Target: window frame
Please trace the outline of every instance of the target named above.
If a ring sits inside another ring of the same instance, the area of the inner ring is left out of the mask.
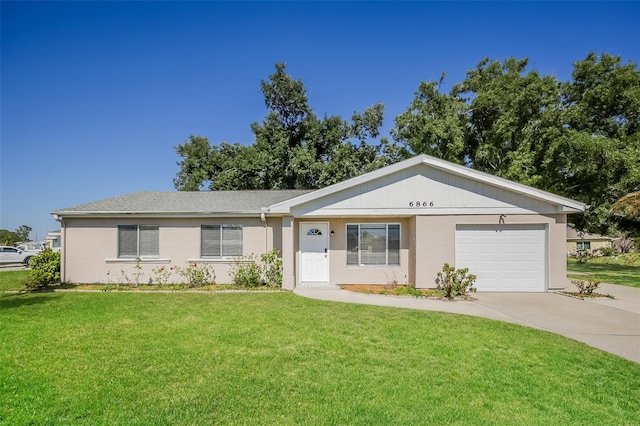
[[[235,259],[243,256],[244,252],[244,226],[241,224],[200,224],[200,259]],[[203,230],[207,228],[215,228],[219,227],[219,239],[218,243],[219,255],[213,255],[205,254],[204,251]],[[225,246],[224,231],[226,228],[228,233],[233,228],[239,228],[240,232],[240,242],[239,253],[233,254],[225,253]]]
[[[401,267],[401,223],[397,222],[387,222],[383,223],[377,222],[361,222],[359,223],[347,223],[345,226],[345,235],[347,240],[345,245],[346,259],[346,267],[352,268]],[[383,225],[385,232],[385,264],[366,264],[362,263],[362,252],[361,248],[362,240],[361,226],[366,226]],[[389,264],[389,226],[397,226],[398,240],[397,256],[398,260],[397,263]],[[349,263],[349,226],[357,226],[357,251],[358,259],[357,263]]]
[[[148,224],[122,224],[117,226],[117,259],[159,259],[159,231],[160,227],[158,225]],[[136,230],[136,255],[128,254],[121,254],[121,244],[122,240],[121,229],[127,228],[132,229],[134,226]],[[155,230],[155,254],[141,254],[141,230]]]
[[[577,241],[576,244],[576,250],[578,251],[582,251],[591,250],[591,241]]]

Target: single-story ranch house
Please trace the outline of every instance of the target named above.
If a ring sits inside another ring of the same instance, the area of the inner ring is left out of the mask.
[[[567,228],[567,252],[571,253],[571,252],[587,250],[594,250],[602,248],[608,248],[612,247],[612,238],[602,235],[579,232],[571,228]]]
[[[543,292],[552,289],[564,288],[566,280],[566,215],[585,211],[585,204],[425,155],[421,155],[328,187],[316,190],[166,192],[138,192],[58,210],[52,213],[61,224],[62,242],[62,281],[76,283],[103,283],[123,270],[133,274],[137,262],[149,276],[152,268],[208,263],[214,265],[218,283],[230,282],[228,271],[238,256],[264,253],[273,249],[280,250],[283,263],[283,287],[359,284],[413,283],[419,288],[436,288],[436,276],[446,262],[458,268],[467,267],[477,276],[476,287],[479,291]]]

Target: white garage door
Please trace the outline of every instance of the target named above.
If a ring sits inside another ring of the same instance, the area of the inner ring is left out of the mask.
[[[537,225],[458,225],[456,231],[455,257],[456,261],[456,268],[469,268],[470,272],[477,276],[475,287],[480,291],[533,292],[546,292],[546,228],[544,224]]]

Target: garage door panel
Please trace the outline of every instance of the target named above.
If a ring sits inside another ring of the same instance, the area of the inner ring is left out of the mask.
[[[475,286],[480,291],[535,291],[540,292],[546,290],[546,227],[541,224],[534,225],[458,225],[456,233],[456,268],[467,267],[478,277]]]

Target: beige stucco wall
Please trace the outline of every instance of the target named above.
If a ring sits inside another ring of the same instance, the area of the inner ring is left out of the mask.
[[[607,247],[611,247],[611,240],[603,240],[583,239],[585,240],[569,241],[566,242],[566,251],[571,252],[576,251],[576,245],[577,241],[581,241],[590,242],[591,246],[590,250],[592,251],[599,248]]]
[[[124,280],[123,273],[130,277],[134,275],[136,263],[134,259],[118,259],[118,225],[136,224],[155,225],[159,226],[159,255],[157,259],[144,259],[141,263],[144,282],[154,275],[151,269],[163,266],[167,268],[178,266],[183,267],[193,262],[211,264],[214,269],[217,283],[230,283],[228,272],[233,260],[200,259],[200,226],[218,224],[243,224],[243,253],[259,255],[273,248],[274,240],[274,228],[281,245],[280,219],[269,219],[267,228],[259,217],[253,218],[161,219],[150,218],[146,219],[66,219],[64,231],[63,281],[74,283],[116,283]],[[181,278],[176,276],[174,281],[179,282]]]
[[[200,226],[207,224],[243,224],[243,250],[245,255],[264,253],[272,248],[281,249],[283,261],[283,288],[292,289],[299,284],[300,257],[299,252],[299,225],[301,221],[327,222],[334,235],[329,242],[330,284],[387,284],[396,280],[399,284],[414,283],[420,288],[434,288],[436,276],[445,262],[455,265],[455,233],[457,224],[498,224],[499,215],[421,215],[408,217],[295,219],[291,217],[267,217],[267,227],[259,218],[163,219],[79,219],[65,220],[63,231],[63,280],[74,283],[116,283],[123,280],[123,272],[131,278],[135,271],[135,260],[117,259],[117,226],[129,224],[157,225],[159,229],[159,258],[142,261],[144,282],[153,277],[152,268],[186,266],[188,262],[209,263],[214,267],[217,283],[230,283],[228,272],[233,260],[200,259]],[[401,223],[400,266],[370,267],[346,266],[346,224],[365,223]],[[566,281],[566,215],[507,215],[506,224],[521,224],[542,223],[548,226],[548,289],[564,288]]]
[[[407,283],[409,279],[409,253],[410,239],[408,218],[385,218],[347,219],[343,218],[337,219],[328,219],[324,218],[319,220],[307,219],[296,220],[294,229],[296,258],[296,271],[300,269],[300,256],[298,243],[299,227],[300,222],[328,222],[330,231],[334,231],[334,236],[329,237],[329,283],[333,285],[346,284],[391,284],[394,280],[401,284]],[[385,266],[381,267],[369,266],[362,267],[356,266],[347,266],[346,253],[346,246],[347,242],[346,231],[347,224],[357,224],[360,223],[400,223],[400,266]],[[300,284],[300,274],[297,274],[296,286]]]
[[[456,226],[464,224],[498,224],[500,215],[450,215],[442,216],[430,215],[398,218],[349,218],[295,219],[292,226],[283,228],[283,245],[285,250],[285,288],[292,288],[299,285],[300,256],[298,243],[299,237],[299,223],[304,222],[328,222],[330,229],[334,234],[329,243],[330,269],[329,283],[333,285],[346,284],[387,284],[395,280],[400,284],[413,283],[419,288],[436,288],[436,277],[445,262],[455,266],[455,246]],[[401,261],[399,267],[355,267],[346,265],[346,225],[352,223],[401,223]],[[506,224],[544,224],[547,228],[547,247],[548,257],[546,261],[548,273],[547,289],[551,290],[564,288],[566,283],[566,263],[565,244],[566,214],[555,215],[508,215],[505,219]],[[286,255],[289,248],[295,253],[294,257]],[[292,221],[289,216],[285,221]]]
[[[499,215],[462,215],[458,216],[416,216],[416,225],[415,241],[416,251],[416,286],[420,288],[431,288],[436,287],[436,277],[445,262],[455,266],[455,239],[456,225],[465,224],[497,224],[499,220]],[[565,287],[566,281],[566,267],[565,240],[566,215],[561,214],[557,215],[508,215],[504,222],[508,224],[546,224],[548,228],[548,257],[547,262],[548,272],[548,289],[561,289]]]

